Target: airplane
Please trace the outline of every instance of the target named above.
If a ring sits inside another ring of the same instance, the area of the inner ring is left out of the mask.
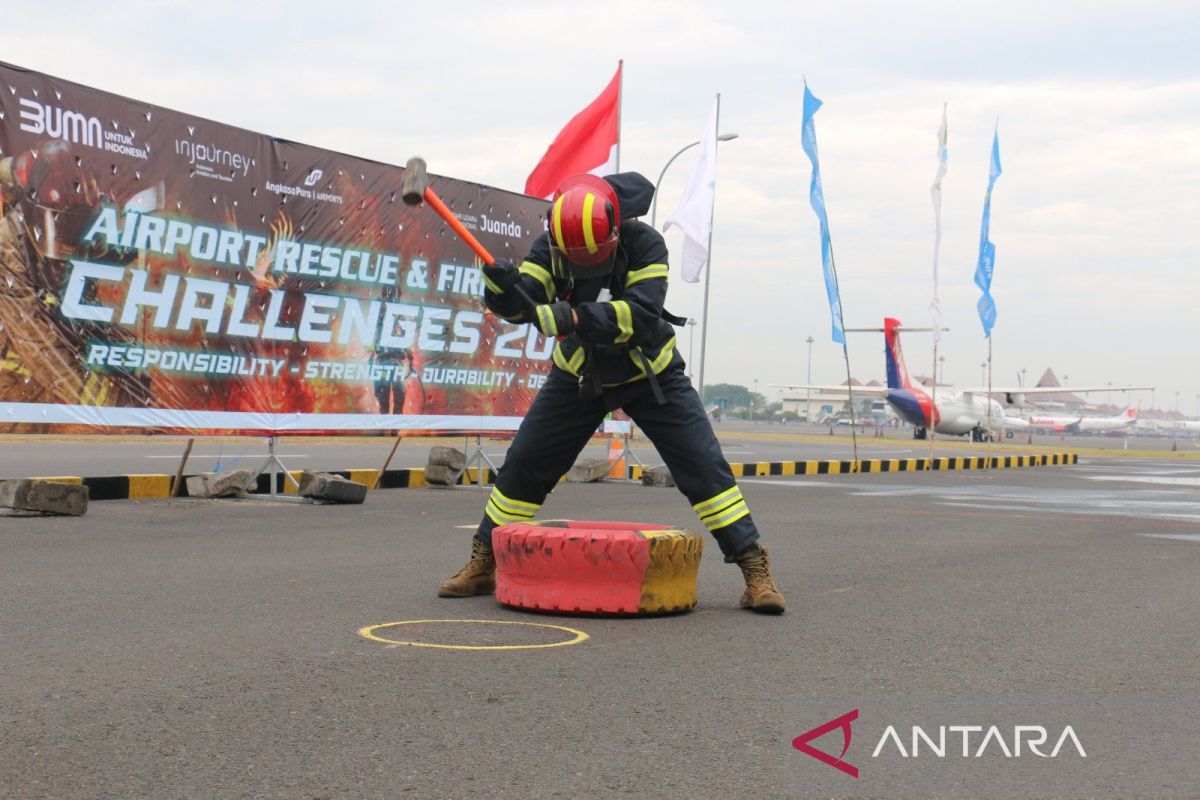
[[[1031,427],[1026,419],[1008,414],[1000,403],[989,397],[989,393],[1004,395],[1008,404],[1022,406],[1026,395],[1109,391],[1112,387],[1019,387],[977,387],[957,389],[946,386],[936,386],[936,404],[934,388],[913,384],[906,369],[899,334],[903,331],[930,330],[919,328],[904,328],[899,320],[885,317],[882,329],[845,329],[849,331],[883,332],[885,341],[886,387],[854,386],[855,394],[874,394],[883,396],[901,419],[913,426],[915,439],[925,439],[929,428],[942,435],[970,435],[972,441],[984,441],[995,437],[993,430],[1025,429]],[[846,392],[847,386],[773,384],[773,388],[804,389]],[[1119,387],[1123,391],[1152,388],[1148,387]]]
[[[1030,428],[1047,429],[1055,432],[1078,433],[1104,432],[1125,430],[1133,427],[1137,420],[1137,409],[1128,406],[1124,411],[1112,417],[1062,416],[1039,416],[1032,413],[1025,417]]]

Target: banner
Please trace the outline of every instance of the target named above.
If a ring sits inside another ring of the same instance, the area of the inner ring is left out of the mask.
[[[832,340],[837,343],[845,345],[844,326],[827,216],[820,173],[818,149],[815,131],[814,116],[823,103],[814,96],[805,83],[804,92],[802,126],[802,146],[811,161],[812,171],[810,186],[810,202],[818,218],[820,227],[822,266],[832,318]]]
[[[982,290],[982,296],[976,305],[986,337],[990,337],[991,331],[996,319],[997,311],[990,289],[994,272],[995,256],[995,246],[990,240],[990,209],[992,190],[995,182],[1002,172],[999,151],[997,130],[994,134],[991,154],[988,185],[983,208],[979,253],[974,279],[975,284]]]
[[[528,325],[514,326],[485,311],[480,263],[431,208],[404,206],[399,194],[404,169],[249,132],[0,63],[0,370],[0,430],[41,430],[48,425],[151,428],[176,430],[337,431],[381,429],[514,430],[549,370],[553,344]],[[431,186],[491,252],[519,261],[543,229],[545,201],[431,174]]]

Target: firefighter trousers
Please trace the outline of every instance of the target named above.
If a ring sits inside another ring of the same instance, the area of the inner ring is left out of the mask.
[[[621,407],[646,434],[669,469],[679,490],[684,494],[729,561],[757,541],[758,532],[698,396],[680,364],[674,364],[656,377],[667,403],[659,405],[646,379],[620,387]],[[546,497],[572,465],[608,412],[604,398],[580,398],[575,381],[555,368],[539,392],[522,423],[500,469],[475,538],[490,547],[492,528],[507,523],[533,521]]]

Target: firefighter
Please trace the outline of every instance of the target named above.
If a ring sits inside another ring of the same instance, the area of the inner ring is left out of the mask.
[[[579,175],[566,179],[555,193],[548,216],[548,231],[537,238],[519,269],[504,260],[484,269],[486,307],[512,323],[530,322],[547,337],[559,337],[550,374],[524,418],[497,478],[474,538],[469,563],[438,587],[439,597],[463,597],[494,592],[495,562],[491,548],[491,532],[501,524],[533,521],[548,494],[572,465],[608,411],[620,408],[647,434],[701,521],[714,536],[727,561],[739,565],[747,585],[739,603],[759,613],[782,614],[786,601],[772,579],[766,550],[758,544],[758,532],[697,395],[685,373],[672,325],[684,323],[664,310],[668,271],[666,246],[660,233],[635,218],[648,211],[655,187],[636,172],[602,177]]]

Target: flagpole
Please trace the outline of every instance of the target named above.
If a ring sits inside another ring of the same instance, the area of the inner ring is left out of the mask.
[[[937,413],[937,402],[936,404],[938,381],[937,369],[938,357],[938,344],[935,340],[933,348],[933,384],[930,414],[931,413],[930,424],[927,430],[929,440],[930,456],[931,462],[935,455],[935,444]]]
[[[938,375],[938,350],[940,342],[941,325],[939,287],[939,257],[941,234],[941,182],[946,170],[946,159],[947,123],[946,116],[947,104],[944,102],[942,120],[938,132],[938,168],[931,193],[935,214],[935,235],[933,257],[933,297],[931,306],[933,327],[933,358],[932,365],[933,385],[930,426],[928,430],[931,464],[935,454],[935,442],[936,430]]]
[[[623,95],[623,59],[619,59],[618,64],[618,72],[619,78],[618,85],[617,128],[616,161],[615,172],[620,172],[621,131]]]
[[[853,388],[847,341],[843,335],[842,347],[847,377],[847,387],[851,418],[852,449],[854,465],[853,472],[859,472],[859,457],[857,448],[856,411],[854,400]],[[835,288],[839,301],[839,308],[841,308],[840,301],[840,287],[836,271],[836,263],[833,250],[832,240],[829,244],[830,256]]]
[[[703,390],[705,383],[705,364],[709,295],[711,276],[711,267],[713,224],[715,212],[715,187],[714,185],[710,218],[707,255],[705,265],[705,276],[702,315],[702,329],[699,374],[697,391],[703,405]],[[720,93],[716,93],[715,123],[713,133],[720,130],[719,121]],[[714,159],[718,145],[714,140]]]
[[[995,452],[996,437],[991,428],[991,333],[988,333],[988,450]],[[992,459],[988,458],[983,462],[990,468]]]

